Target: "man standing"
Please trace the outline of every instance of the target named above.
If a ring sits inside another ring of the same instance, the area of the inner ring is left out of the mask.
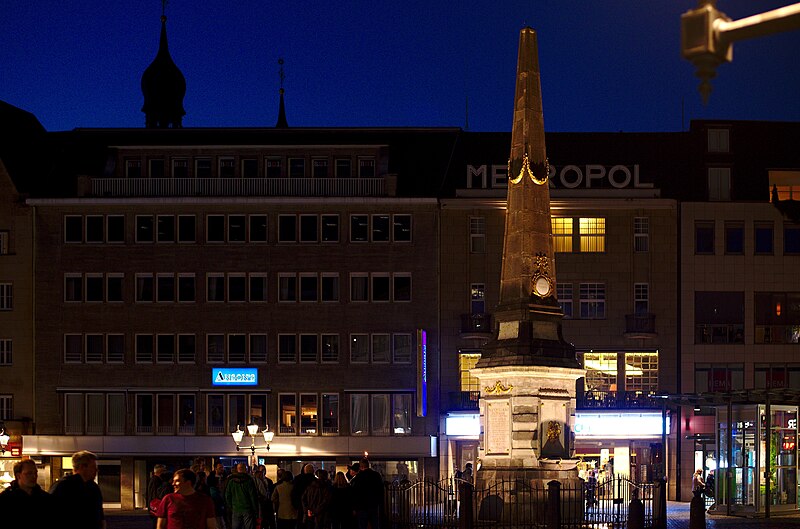
[[[230,475],[227,481],[224,495],[226,504],[231,513],[232,529],[255,529],[255,525],[259,510],[258,498],[256,486],[254,480],[246,471],[246,465],[242,463],[236,464],[236,471]]]
[[[52,506],[52,499],[50,495],[41,489],[37,483],[38,472],[34,461],[27,459],[17,462],[13,467],[15,479],[7,490],[0,494],[0,516],[4,525],[11,527],[24,527],[32,524],[47,527],[51,524]]]
[[[315,469],[313,465],[309,463],[303,467],[303,473],[294,480],[291,498],[292,498],[292,503],[298,514],[297,517],[297,529],[303,529],[305,526],[305,521],[306,515],[303,510],[302,501],[302,497],[306,490],[315,480]]]
[[[368,525],[373,529],[380,529],[380,509],[383,502],[383,495],[384,485],[380,474],[370,468],[370,463],[368,459],[364,458],[359,462],[359,472],[353,479],[350,486],[353,487],[353,498],[355,509],[355,513],[359,529],[368,529]]]
[[[166,466],[162,464],[156,464],[154,467],[153,473],[147,486],[146,497],[147,506],[150,508],[152,504],[150,503],[155,499],[162,499],[163,497],[168,491],[164,486],[164,482],[162,475],[166,469]],[[153,515],[153,527],[156,528],[157,519]]]
[[[72,458],[73,474],[62,479],[53,486],[51,493],[59,513],[59,524],[62,529],[106,529],[106,522],[104,516],[102,495],[100,489],[94,480],[97,475],[97,457],[94,453],[87,451],[80,451],[73,454]]]
[[[204,494],[195,491],[196,474],[188,469],[180,469],[174,473],[172,483],[174,492],[164,496],[160,504],[156,514],[158,521],[157,529],[217,529],[214,507],[210,497]]]

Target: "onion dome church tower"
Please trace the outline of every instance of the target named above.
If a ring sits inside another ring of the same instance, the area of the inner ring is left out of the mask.
[[[141,81],[141,87],[144,98],[144,104],[141,111],[145,113],[145,127],[150,128],[182,128],[182,118],[186,113],[183,107],[183,100],[186,90],[186,82],[182,73],[171,58],[168,47],[166,27],[166,17],[162,8],[160,41],[158,52],[154,60],[143,73]]]

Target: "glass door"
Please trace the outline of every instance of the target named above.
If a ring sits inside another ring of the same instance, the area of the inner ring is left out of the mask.
[[[769,432],[766,431],[766,405],[759,406],[762,425],[760,467],[761,476],[765,476],[760,488],[760,495],[763,506],[767,500],[767,481],[769,485],[769,502],[779,510],[788,509],[796,509],[797,503],[797,407],[787,406],[770,406]],[[765,463],[768,459],[769,467],[768,472]]]
[[[756,420],[757,406],[733,406],[732,416],[728,418],[727,409],[719,409],[719,423],[718,436],[720,476],[724,475],[724,471],[730,466],[732,480],[722,480],[717,485],[718,497],[716,502],[723,504],[729,502],[734,510],[754,511],[757,506],[758,475],[756,471],[757,453],[757,425]],[[728,447],[728,428],[730,428],[731,445]],[[729,452],[732,457],[729,462]]]

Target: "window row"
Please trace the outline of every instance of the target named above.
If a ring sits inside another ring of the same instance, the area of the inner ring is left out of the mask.
[[[354,333],[349,335],[349,363],[354,364],[374,363],[379,364],[411,364],[413,356],[412,333]],[[268,338],[266,333],[206,333],[205,338],[205,363],[210,364],[243,364],[266,363],[268,359]],[[197,363],[198,339],[195,334],[135,334],[133,338],[134,362],[138,364],[193,364]],[[76,333],[64,335],[64,364],[124,364],[126,359],[126,336],[120,333]],[[279,333],[277,337],[277,362],[284,363],[341,363],[341,350],[340,335],[333,333]],[[0,359],[11,361],[11,340],[1,340]]]
[[[345,155],[329,157],[313,155],[309,157],[301,156],[255,156],[175,157],[125,158],[125,178],[354,178],[376,178],[376,160],[374,156],[354,156]]]
[[[264,214],[210,214],[205,216],[205,242],[210,243],[265,243],[269,242],[268,227],[268,216]],[[280,214],[278,218],[277,241],[281,243],[340,243],[340,214]],[[189,244],[197,242],[197,215],[156,214],[152,215],[135,215],[135,243],[182,243]],[[412,238],[412,214],[355,214],[350,216],[350,242],[410,242]],[[126,238],[125,215],[65,215],[64,220],[64,243],[124,243]]]
[[[551,217],[551,222],[553,249],[558,253],[570,253],[578,251],[584,253],[605,252],[605,218],[585,218]]]
[[[604,283],[579,283],[579,318],[584,319],[606,319],[606,288]],[[573,303],[573,283],[556,283],[557,299],[565,318],[574,318]]]
[[[277,398],[277,428],[269,427],[270,397],[267,393],[227,394],[215,393],[198,396],[193,393],[138,393],[134,394],[134,433],[141,435],[193,435],[204,432],[210,435],[226,435],[252,422],[262,429],[271,429],[278,435],[340,435],[341,411],[341,399],[339,393],[278,393]],[[354,393],[349,395],[350,423],[349,434],[354,436],[369,435],[383,436],[412,434],[413,399],[411,393]],[[64,432],[68,435],[124,435],[126,431],[126,395],[122,393],[64,393]],[[11,418],[11,396],[0,395],[0,418]]]
[[[744,221],[725,221],[723,230],[724,240],[724,254],[729,255],[744,255],[746,244],[748,252],[757,255],[775,255],[775,227],[773,221],[753,222],[750,243],[748,245]],[[716,226],[713,220],[695,221],[695,253],[699,255],[712,255],[716,253]],[[783,255],[800,255],[800,226],[794,225],[785,225],[783,229]]]
[[[695,293],[695,344],[745,344],[745,293],[741,291],[708,291]],[[800,344],[800,292],[753,292],[754,317],[753,344]]]

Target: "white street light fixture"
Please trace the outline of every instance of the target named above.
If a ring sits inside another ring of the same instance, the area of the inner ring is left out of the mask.
[[[251,449],[251,455],[254,456],[257,449],[263,449],[270,450],[270,444],[274,437],[274,432],[270,431],[269,430],[267,425],[262,432],[266,446],[256,446],[255,441],[256,436],[259,434],[259,426],[256,424],[250,424],[246,426],[248,435],[251,437],[251,443],[249,447],[245,447]],[[238,452],[240,449],[240,444],[243,440],[244,432],[240,428],[237,424],[237,430],[231,433]]]

